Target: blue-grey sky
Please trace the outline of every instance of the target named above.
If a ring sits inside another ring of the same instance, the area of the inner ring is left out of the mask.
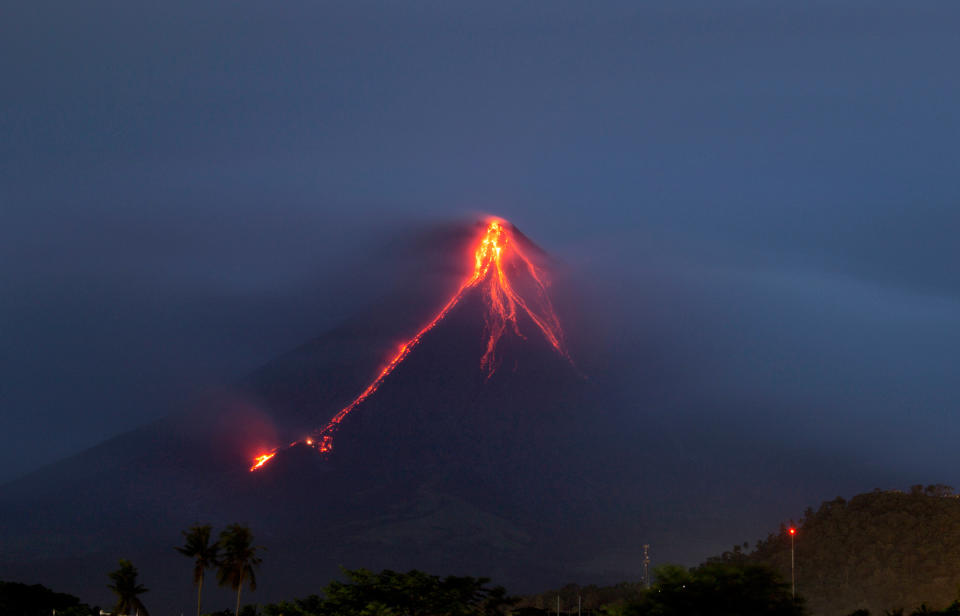
[[[483,212],[501,214],[605,293],[598,330],[626,362],[625,372],[670,374],[657,401],[634,400],[638,413],[681,394],[711,402],[684,412],[726,413],[764,438],[783,438],[799,451],[850,451],[862,463],[948,483],[960,429],[957,349],[960,338],[958,139],[960,135],[960,7],[954,2],[287,2],[40,2],[3,3],[0,33],[0,480],[9,479],[162,415],[200,389],[225,383],[325,329],[375,297],[398,266],[387,250],[399,234]],[[655,337],[657,354],[643,352]]]

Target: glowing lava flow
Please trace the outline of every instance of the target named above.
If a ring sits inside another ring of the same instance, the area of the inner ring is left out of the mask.
[[[525,315],[532,321],[555,350],[569,360],[563,340],[563,332],[546,291],[547,283],[544,273],[534,264],[511,235],[508,224],[494,218],[488,224],[475,249],[475,260],[473,272],[433,318],[411,338],[399,346],[392,357],[375,378],[356,398],[340,411],[321,429],[302,441],[291,443],[291,447],[300,443],[311,447],[325,454],[332,450],[333,434],[346,416],[375,392],[383,382],[433,328],[444,319],[470,289],[479,288],[483,290],[487,310],[485,320],[487,339],[485,351],[479,363],[489,378],[497,368],[495,351],[498,343],[508,328],[523,339],[518,322],[519,315]],[[526,274],[532,284],[535,296],[532,303],[525,300],[512,284],[509,273],[519,270]],[[278,447],[255,458],[250,471],[259,470],[276,455]]]
[[[254,460],[254,464],[250,469],[250,471],[255,471],[263,466],[273,458],[276,454],[276,450],[271,451],[271,452],[257,456]]]

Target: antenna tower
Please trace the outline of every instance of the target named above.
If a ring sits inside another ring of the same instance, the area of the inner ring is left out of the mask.
[[[643,547],[642,574],[642,583],[644,588],[650,588],[650,563],[651,561],[649,552],[650,544],[644,544]]]

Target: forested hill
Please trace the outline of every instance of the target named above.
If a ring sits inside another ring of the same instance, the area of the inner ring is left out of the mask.
[[[960,498],[949,486],[937,485],[924,487],[917,485],[907,492],[877,490],[845,500],[840,498],[822,504],[817,511],[809,508],[796,526],[795,544],[797,592],[806,598],[812,614],[819,616],[844,616],[858,609],[868,609],[875,615],[902,608],[908,613],[924,603],[934,608],[943,608],[957,598],[960,587]],[[790,580],[791,542],[787,526],[783,524],[779,532],[759,541],[751,552],[746,543],[711,561],[758,563],[778,569],[786,580]]]

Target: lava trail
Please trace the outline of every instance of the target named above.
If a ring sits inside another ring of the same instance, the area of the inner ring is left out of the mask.
[[[428,332],[438,325],[460,301],[470,289],[482,289],[485,305],[485,350],[479,364],[489,379],[497,367],[496,348],[501,338],[508,330],[523,338],[518,321],[519,315],[526,315],[555,350],[566,359],[570,359],[564,343],[563,332],[547,293],[547,280],[545,274],[524,252],[522,247],[512,235],[510,224],[498,219],[490,219],[476,244],[474,252],[475,260],[472,272],[431,320],[412,337],[398,347],[393,356],[361,393],[329,420],[327,424],[303,440],[290,443],[289,448],[301,443],[325,454],[332,450],[334,433],[346,416],[374,393],[398,365],[402,363]],[[517,289],[510,277],[519,273],[525,274],[533,288],[532,298],[528,302]],[[250,471],[261,469],[274,458],[280,448],[275,448],[254,458]]]

